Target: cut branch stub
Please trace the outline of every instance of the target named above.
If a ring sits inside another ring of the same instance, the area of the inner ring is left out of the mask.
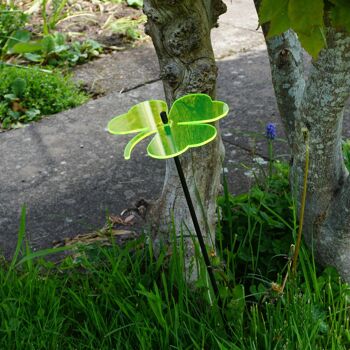
[[[151,36],[159,59],[160,69],[167,101],[169,105],[176,99],[188,93],[205,93],[214,96],[217,71],[210,41],[210,31],[217,23],[218,16],[226,11],[226,5],[220,0],[199,0],[195,1],[185,0],[174,2],[155,0],[144,0],[144,12],[148,18],[145,28],[147,34]]]

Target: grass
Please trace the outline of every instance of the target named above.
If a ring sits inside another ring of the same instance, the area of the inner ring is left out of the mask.
[[[289,168],[286,163],[270,162],[268,175],[262,168],[263,177],[256,177],[257,182],[248,193],[236,196],[231,195],[224,178],[224,193],[218,200],[217,253],[212,260],[224,305],[224,321],[213,297],[201,258],[196,257],[201,273],[197,282],[191,285],[186,281],[183,240],[177,241],[175,227],[169,234],[173,239],[171,247],[162,246],[156,258],[150,238],[146,235],[120,248],[111,241],[110,248],[96,245],[70,247],[79,251],[78,258],[69,257],[57,264],[45,260],[46,255],[68,249],[64,247],[32,253],[25,239],[25,208],[22,213],[17,246],[11,262],[3,260],[0,265],[0,348],[13,349],[110,349],[114,348],[133,349],[282,349],[348,349],[350,345],[349,305],[350,297],[350,286],[342,282],[334,268],[322,268],[316,265],[311,251],[302,244],[299,256],[299,267],[296,274],[291,273],[291,260],[298,227],[294,202],[289,189]],[[344,161],[349,165],[349,142],[343,142]]]
[[[218,308],[208,301],[206,281],[199,281],[196,288],[187,284],[183,272],[184,263],[182,242],[173,242],[171,254],[165,246],[156,259],[148,237],[144,236],[122,248],[117,246],[80,248],[82,254],[78,260],[67,258],[57,265],[39,256],[51,252],[31,253],[24,242],[26,217],[22,215],[18,245],[12,262],[2,262],[0,270],[0,349],[255,349],[348,349],[350,345],[349,309],[350,287],[342,282],[334,269],[317,267],[310,252],[303,245],[299,259],[299,269],[296,277],[288,279],[285,288],[281,293],[282,280],[289,268],[288,252],[297,228],[295,212],[288,188],[288,166],[276,163],[273,178],[253,187],[249,193],[239,196],[231,196],[226,189],[224,196],[219,199],[221,218],[218,230],[218,255],[216,259],[216,272],[225,306],[224,310],[227,324],[223,325]]]

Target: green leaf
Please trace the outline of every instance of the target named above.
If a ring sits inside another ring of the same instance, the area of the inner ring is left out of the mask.
[[[25,80],[22,78],[16,78],[12,83],[11,85],[11,89],[14,95],[17,97],[21,98],[23,95],[26,89],[27,84]]]
[[[143,4],[143,0],[127,0],[127,4],[132,7],[138,8],[142,8]]]
[[[281,34],[291,28],[291,24],[289,20],[288,14],[288,10],[287,5],[284,10],[280,13],[280,15],[271,20],[267,37],[268,38]]]
[[[349,32],[350,32],[350,2],[345,2],[345,0],[342,1],[338,0],[333,0],[332,3],[333,1],[335,5],[331,10],[331,17],[332,25],[336,28],[341,30],[345,30]]]
[[[283,13],[288,6],[288,0],[263,0],[259,9],[259,20],[260,24],[263,24],[268,22],[276,18],[280,17],[281,13]]]
[[[278,35],[284,32],[290,28],[290,23],[288,15],[288,0],[263,0],[259,10],[259,20],[260,24],[263,24],[269,22],[269,29],[267,37],[268,38]]]
[[[41,55],[40,54],[26,53],[25,52],[24,56],[26,59],[32,62],[41,62],[43,59]]]
[[[315,59],[316,59],[321,49],[325,47],[325,40],[323,32],[323,28],[319,27],[316,27],[312,29],[311,34],[307,35],[303,33],[298,33],[298,37],[301,43],[301,44],[308,53]]]
[[[42,40],[42,50],[46,55],[54,51],[55,49],[56,44],[54,38],[50,35],[46,35]]]
[[[14,33],[13,33],[4,46],[3,51],[8,53],[12,53],[12,49],[16,44],[21,43],[29,42],[31,37],[31,33],[29,31],[25,30],[19,30]]]
[[[56,44],[59,45],[65,45],[66,43],[66,36],[64,34],[60,33],[55,33],[53,36],[53,38]]]
[[[346,7],[349,3],[348,0],[330,0],[328,1],[332,3],[332,4]]]
[[[324,24],[323,20],[324,12],[324,4],[323,0],[289,0],[288,10],[288,14],[291,24],[292,28],[297,32],[304,33],[308,35],[311,31],[313,27],[322,27]]]
[[[38,51],[41,51],[43,47],[41,41],[31,41],[33,42],[18,43],[15,45],[13,47],[11,51],[13,53],[19,54],[30,53]]]

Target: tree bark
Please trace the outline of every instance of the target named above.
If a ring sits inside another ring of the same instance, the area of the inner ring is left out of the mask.
[[[293,153],[294,159],[292,171],[298,194],[301,190],[304,162],[304,147],[300,130],[303,126],[309,130],[310,137],[310,159],[305,226],[306,239],[309,245],[314,245],[316,256],[322,264],[335,266],[346,281],[350,282],[350,226],[345,223],[349,221],[349,199],[345,197],[349,190],[349,174],[345,167],[342,152],[342,124],[345,105],[350,95],[350,35],[343,33],[336,33],[333,29],[329,28],[327,36],[327,48],[320,53],[318,60],[313,63],[300,107],[300,113],[295,123],[297,132],[295,137]]]
[[[146,33],[151,36],[158,58],[166,99],[169,107],[177,98],[190,93],[205,93],[214,98],[215,94],[217,71],[210,39],[210,30],[217,25],[218,16],[226,11],[226,5],[220,0],[144,0],[144,12],[147,16]],[[215,240],[215,223],[216,201],[220,184],[220,175],[224,150],[220,135],[216,140],[199,149],[192,149],[180,157],[181,162],[203,234],[207,243],[213,245]],[[155,243],[169,241],[172,222],[178,232],[182,232],[185,238],[185,242],[188,270],[192,262],[194,251],[193,241],[189,234],[194,232],[191,219],[173,160],[167,160],[166,165],[166,174],[162,194],[156,203],[151,207],[150,216],[155,222]],[[192,271],[191,279],[195,278],[196,271]]]
[[[269,39],[266,38],[266,27],[264,32],[270,60],[272,76],[278,106],[290,147],[292,157],[291,184],[299,209],[304,175],[306,142],[304,138],[305,129],[309,136],[309,152],[310,156],[306,203],[303,232],[307,243],[313,248],[316,260],[323,265],[335,266],[345,281],[350,282],[350,179],[344,163],[341,144],[343,116],[345,105],[350,95],[350,37],[348,33],[337,32],[334,28],[328,27],[326,33],[327,47],[321,51],[317,60],[313,60],[311,69],[306,84],[304,79],[302,53],[297,37],[292,31],[285,32],[280,36]]]

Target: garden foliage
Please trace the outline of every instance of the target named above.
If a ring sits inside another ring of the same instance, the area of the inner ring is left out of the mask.
[[[262,0],[259,12],[259,18],[260,24],[269,23],[268,37],[270,37],[281,34],[291,28],[296,32],[302,45],[314,58],[318,56],[319,51],[327,45],[325,31],[326,31],[327,21],[331,21],[332,26],[339,30],[350,31],[350,2],[346,0]]]
[[[88,99],[70,79],[69,75],[65,77],[60,73],[55,71],[47,73],[35,68],[22,68],[0,65],[0,122],[2,128],[9,128],[14,126],[18,123],[26,123],[40,119],[44,115],[48,115],[60,112],[60,111],[80,105]]]

